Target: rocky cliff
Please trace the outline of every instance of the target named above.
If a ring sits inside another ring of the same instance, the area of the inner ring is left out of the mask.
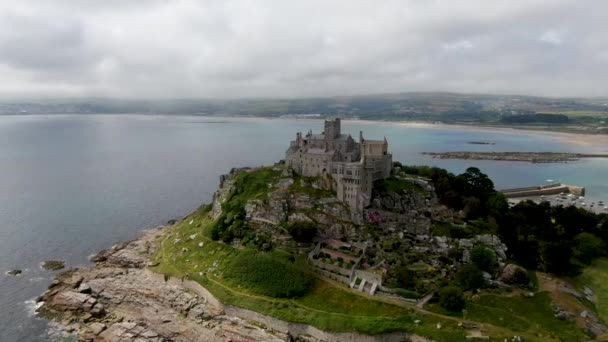
[[[496,281],[500,275],[506,256],[506,247],[497,236],[486,234],[459,239],[433,232],[433,226],[439,224],[462,227],[461,215],[439,203],[434,187],[430,181],[422,178],[412,178],[400,173],[386,181],[375,184],[370,206],[361,213],[353,213],[328,190],[323,190],[325,185],[322,178],[300,178],[280,164],[272,168],[276,175],[268,180],[266,196],[247,199],[245,206],[245,219],[248,229],[273,237],[273,244],[291,249],[297,245],[284,227],[296,222],[311,222],[317,229],[316,241],[333,239],[366,245],[367,251],[361,260],[361,266],[378,269],[386,274],[399,266],[432,269],[432,272],[422,272],[425,284],[418,289],[423,292],[433,289],[433,281],[456,271],[459,265],[469,263],[471,250],[476,246],[482,245],[494,253],[499,267],[496,274],[486,275],[489,281]],[[222,206],[238,191],[237,179],[243,172],[256,173],[255,169],[239,169],[222,176],[220,187],[214,196],[213,215],[219,218]],[[306,246],[299,244],[300,249],[305,250]]]

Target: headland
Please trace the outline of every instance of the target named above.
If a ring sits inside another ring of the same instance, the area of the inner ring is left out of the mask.
[[[582,255],[570,242],[589,237],[569,236],[584,224],[596,227],[608,224],[603,219],[576,209],[553,208],[526,202],[512,207],[494,188],[491,179],[473,167],[458,176],[441,169],[392,163],[389,174],[375,173],[374,163],[364,163],[367,156],[383,165],[385,142],[370,144],[379,147],[379,155],[361,153],[353,160],[341,160],[340,143],[327,138],[303,139],[290,146],[286,154],[291,163],[283,161],[268,167],[235,169],[220,177],[220,185],[211,202],[167,227],[151,230],[135,241],[117,245],[92,257],[93,267],[63,271],[39,299],[41,315],[53,319],[85,341],[398,341],[405,340],[467,341],[474,339],[522,341],[576,341],[605,334],[603,303],[607,301],[600,286],[582,278],[577,282],[561,279],[562,272],[575,272],[579,264],[589,263],[599,257]],[[368,193],[355,187],[339,190],[341,186],[357,185],[351,179],[372,183],[367,204],[360,207],[349,195],[365,200]],[[322,144],[326,159],[312,156],[302,149],[302,157],[293,158],[301,145]],[[305,176],[297,167],[298,161],[314,164]],[[345,171],[370,166],[360,179]],[[554,264],[554,252],[571,256],[565,263]],[[552,232],[529,239],[529,235],[541,229]],[[351,154],[367,145],[361,143],[346,151]],[[586,220],[569,220],[577,214]],[[570,243],[561,246],[553,238]]]

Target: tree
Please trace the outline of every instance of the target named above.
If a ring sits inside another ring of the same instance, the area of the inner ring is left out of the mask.
[[[493,252],[481,245],[477,245],[471,252],[471,260],[480,270],[485,271],[492,274],[495,270],[496,258]]]
[[[465,187],[466,195],[472,196],[480,198],[487,198],[491,194],[495,192],[494,185],[490,178],[485,174],[481,172],[478,168],[474,167],[469,167],[465,172],[459,176],[465,181]]]
[[[465,197],[463,200],[464,207],[463,210],[465,214],[467,219],[473,219],[481,217],[484,215],[484,209],[481,202],[479,198],[475,197]]]
[[[601,225],[598,228],[596,235],[601,238],[604,244],[607,245],[608,243],[608,216],[604,217],[603,216],[603,221]]]
[[[571,263],[571,259],[573,254],[572,241],[562,240],[555,242],[547,242],[541,243],[541,250],[540,255],[545,271],[551,273],[558,275],[575,275],[577,272],[576,268]]]
[[[602,241],[597,237],[592,234],[584,232],[585,233],[578,234],[575,238],[574,256],[582,262],[586,264],[590,264],[593,260],[599,256],[601,252],[601,245]]]
[[[415,272],[410,270],[405,266],[401,265],[393,268],[390,273],[393,279],[395,287],[401,287],[407,289],[411,289],[416,287],[417,281],[417,277]]]
[[[489,197],[485,205],[488,210],[489,214],[495,217],[500,217],[505,214],[509,210],[509,206],[508,201],[505,196],[501,193],[497,192]]]
[[[443,287],[439,292],[439,305],[449,311],[456,312],[462,311],[465,307],[466,303],[461,289],[453,286]]]
[[[484,287],[485,283],[482,272],[475,264],[469,264],[462,267],[456,276],[456,280],[460,287],[466,290],[470,290]]]

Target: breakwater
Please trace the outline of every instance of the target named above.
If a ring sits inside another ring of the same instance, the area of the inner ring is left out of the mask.
[[[554,195],[562,193],[570,193],[579,196],[585,196],[585,188],[580,186],[570,185],[558,183],[552,183],[550,184],[527,187],[500,190],[501,193],[505,195],[505,197],[510,198],[530,197],[539,196]]]

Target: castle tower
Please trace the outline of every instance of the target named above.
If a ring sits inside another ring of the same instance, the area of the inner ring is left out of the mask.
[[[325,140],[332,140],[336,139],[340,136],[341,132],[341,127],[340,120],[341,119],[337,118],[333,120],[325,120],[324,124],[324,128]]]

